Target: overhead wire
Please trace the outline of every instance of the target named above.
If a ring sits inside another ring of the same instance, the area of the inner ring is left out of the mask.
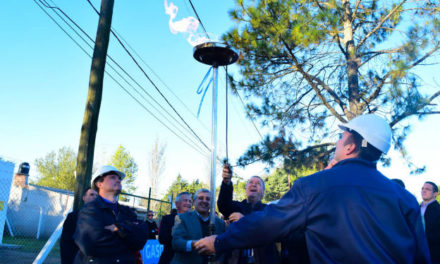
[[[131,46],[116,30],[112,29],[114,34],[119,35],[117,36],[123,40],[123,41],[143,63],[164,86],[184,107],[188,112],[196,118],[197,118],[195,115],[189,108],[173,91],[163,80],[145,61]],[[59,11],[75,25],[82,33],[88,37],[90,41],[94,42],[94,40],[73,20],[61,9],[58,7],[49,5],[46,0],[40,0],[40,2],[48,8],[56,9]],[[93,7],[95,13],[96,11],[99,16],[99,13],[90,1],[87,2]],[[200,123],[207,131],[208,129],[205,124],[204,125],[201,121]],[[112,56],[108,56],[112,61],[116,63],[111,57]],[[64,20],[59,14],[57,14],[60,18]],[[83,37],[77,33],[77,35],[81,38]],[[68,26],[72,28],[70,25]],[[44,1],[45,3],[42,2]]]
[[[188,124],[185,124],[188,126],[184,126],[172,115],[152,96],[128,73],[126,72],[124,68],[119,65],[110,55],[108,55],[109,59],[114,63],[141,89],[142,89],[145,94],[152,100],[165,112],[178,124],[180,125],[186,130],[190,133],[193,133],[197,138],[197,136],[194,131],[190,128]],[[50,6],[45,0],[40,0],[40,2],[45,1],[46,3],[47,4],[42,3],[48,8],[54,9],[58,10],[66,17],[89,38],[90,41],[94,43],[94,40],[72,19],[63,11],[58,7],[54,6]],[[148,100],[144,97],[130,84],[124,79],[134,90],[148,102]],[[64,19],[62,20],[78,35],[85,41]],[[163,117],[163,114],[159,111],[153,106]],[[175,123],[170,122],[171,123],[175,128]],[[95,12],[97,12],[96,8],[95,10],[94,8]],[[58,16],[60,15],[55,12]],[[116,72],[122,77],[117,71]],[[207,147],[205,143],[205,148]],[[204,144],[203,142],[202,140],[202,144]],[[185,122],[184,120],[181,121]],[[89,4],[91,4],[90,1]],[[208,150],[209,152],[209,147]]]
[[[244,102],[241,97],[237,90],[236,92],[240,100],[243,105],[244,109],[246,109],[247,114],[254,127],[262,140],[263,140],[263,136],[254,122],[251,116],[247,110],[245,106]],[[205,33],[209,40],[209,36],[208,33],[201,20],[191,0],[188,0],[190,3],[194,13],[195,13],[196,16]],[[225,65],[225,69],[227,72],[227,69]],[[226,78],[226,83],[228,83],[228,81]]]
[[[159,90],[158,88],[147,75],[136,61],[134,62],[140,67],[142,71],[146,76],[147,78],[153,85],[167,102],[169,105],[185,124],[186,125],[186,129],[191,133],[209,150],[207,146],[194,131],[178,113]],[[172,115],[168,113],[165,108],[152,97],[141,85],[137,82],[110,56],[108,56],[110,60],[111,60],[128,76],[154,101],[156,102],[158,106],[162,108],[170,117],[178,123],[179,123]],[[56,9],[63,13],[64,17],[65,16],[78,28],[93,42],[94,42],[92,38],[76,23],[63,11],[58,7],[50,6],[49,6],[45,0],[40,0],[41,3],[47,7],[52,9]],[[129,54],[133,60],[135,60],[127,50],[124,45],[115,34],[113,31],[112,33],[118,40],[123,47]],[[90,1],[88,1],[88,2],[92,7],[97,14],[99,15],[99,13]],[[46,2],[46,4],[45,5],[42,1]],[[148,65],[147,66],[151,69]]]
[[[180,119],[200,142],[206,149],[210,151],[210,149],[199,136],[195,132],[183,118],[165,96],[145,71],[140,65],[139,63],[134,57],[117,35],[111,30],[111,32],[116,39],[125,51],[141,71],[151,84],[161,96],[165,101],[168,105]],[[90,0],[85,0],[88,2],[98,15],[100,15],[99,11],[94,7]]]
[[[183,106],[196,120],[199,120],[195,114],[191,110],[180,98],[180,97],[175,94],[174,92],[162,78],[155,72],[153,68],[146,63],[146,62],[127,41],[123,38],[121,34],[119,34],[114,28],[113,30],[121,39],[127,46],[140,60],[162,84]],[[203,128],[208,131],[207,127],[204,123],[199,121]]]
[[[149,97],[152,100],[166,113],[178,124],[180,124],[178,120],[172,115],[147,91],[118,63],[107,53],[107,57],[121,70]],[[44,0],[38,0],[46,7],[52,9],[58,10],[67,18],[93,43],[95,42],[88,33],[87,33],[72,19],[61,9],[55,6],[51,6]],[[169,121],[167,117],[152,104],[135,88],[117,71],[109,64],[110,67],[129,85],[148,103],[161,115],[178,130],[182,132],[179,128],[176,127],[175,123]],[[53,12],[61,19],[85,42],[92,50],[93,48],[63,17],[56,12]],[[191,133],[186,127],[182,126],[182,128]]]
[[[195,8],[191,0],[188,0],[198,20],[208,39],[210,39],[209,35],[201,20],[199,15],[198,14],[198,13]]]
[[[264,139],[261,133],[255,123],[253,119],[245,105],[245,104],[237,90],[236,93],[240,100],[246,112],[248,117],[261,139],[261,140],[265,140]],[[208,33],[201,20],[195,7],[192,2],[192,0],[188,0],[193,10],[193,11],[197,18],[205,33],[209,40],[209,36]],[[228,118],[227,109],[226,112],[226,152],[228,156],[228,139],[227,135],[228,133]],[[226,89],[227,91],[228,90],[228,74],[227,76],[226,74]],[[224,66],[226,73],[227,74],[227,70],[227,66]],[[231,165],[231,167],[234,167],[238,165],[236,165]],[[229,96],[228,95],[226,90],[226,96],[227,97]],[[226,104],[228,102],[226,97],[226,99]],[[225,158],[228,160],[228,157]]]
[[[206,155],[194,141],[187,137],[193,144],[191,144],[167,125],[159,118],[153,113],[142,103],[134,96],[114,77],[106,70],[106,72],[109,76],[112,79],[131,97],[139,104],[158,121],[180,139],[195,150],[204,156]],[[91,58],[93,57],[85,50],[83,46],[76,41],[47,11],[35,0],[34,1],[37,5],[70,39],[88,56]],[[116,74],[117,74],[138,93],[143,99],[147,101],[147,99],[140,94],[138,90],[133,87],[111,64],[108,64],[110,68],[114,70]],[[65,20],[60,17],[60,18],[91,48],[92,48],[85,39],[81,37],[79,33]],[[47,8],[56,9],[62,11],[62,10],[57,7],[56,8],[50,7],[47,3],[45,4],[39,0],[41,4]],[[126,74],[130,76],[117,62],[113,60],[113,62],[121,68]],[[162,114],[162,116],[171,124],[175,124],[170,121]],[[70,21],[80,28],[70,17],[69,18]],[[90,38],[83,30],[81,31],[84,33]],[[175,127],[180,132],[184,135],[179,129]],[[54,11],[58,16],[60,15]],[[159,111],[155,108],[159,113]],[[63,13],[67,16],[64,12]]]
[[[177,119],[173,116],[156,100],[122,67],[108,54],[109,59],[116,65],[134,82],[161,108],[176,122],[180,124]],[[176,123],[172,122],[160,111],[152,104],[131,84],[110,64],[108,64],[110,68],[112,68],[115,72],[119,76],[131,87],[152,107],[167,121],[175,128],[181,133],[185,134],[175,125]],[[59,11],[65,16],[77,27],[84,33],[93,44],[94,41],[80,26],[63,11],[57,7],[48,5],[46,1],[45,7],[55,10],[54,9]],[[92,49],[94,49],[67,21],[56,12],[53,12],[58,15],[80,38]],[[187,137],[193,144],[197,144],[191,138]],[[186,128],[182,126],[182,128],[187,130],[189,132]]]

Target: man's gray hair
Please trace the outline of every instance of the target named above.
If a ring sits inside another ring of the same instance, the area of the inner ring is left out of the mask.
[[[210,190],[209,190],[205,188],[202,188],[197,191],[196,192],[193,197],[194,202],[196,200],[198,195],[201,193],[209,193],[210,195]]]
[[[256,175],[252,176],[248,179],[248,180],[246,184],[245,188],[247,188],[249,183],[252,178],[258,178],[259,181],[263,191],[263,197],[264,195],[265,189],[265,185],[264,180],[260,177]]]
[[[181,198],[183,195],[187,195],[191,197],[191,194],[190,193],[185,191],[186,192],[183,192],[179,193],[176,197],[175,202],[179,202]]]

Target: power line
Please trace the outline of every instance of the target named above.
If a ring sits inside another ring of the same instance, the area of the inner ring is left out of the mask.
[[[235,88],[235,91],[243,106],[243,107],[246,111],[247,115],[249,118],[249,119],[252,123],[254,127],[259,135],[262,141],[264,139],[262,135],[257,127],[250,114],[248,110],[247,110],[244,102],[237,90]]]
[[[113,34],[117,34],[124,42],[133,52],[143,63],[159,80],[176,99],[183,105],[186,110],[198,120],[194,113],[190,110],[188,106],[176,95],[162,79],[145,61],[115,29]],[[75,25],[83,34],[87,36],[90,41],[94,43],[94,40],[72,19],[61,9],[58,7],[49,5],[46,0],[38,0],[46,7],[52,9],[56,9],[59,11]],[[77,33],[70,24],[67,23],[59,14],[55,12],[82,40],[87,43],[80,34]],[[110,55],[107,56],[111,59],[116,65],[123,70],[113,59]],[[199,123],[207,130],[209,129],[201,122]],[[161,104],[157,104],[162,108],[163,108]],[[95,12],[98,11],[94,8]],[[148,94],[153,100],[153,98]],[[128,75],[130,74],[125,73]],[[162,110],[166,111],[165,109]]]
[[[165,82],[146,62],[145,61],[127,41],[123,38],[121,34],[120,34],[114,29],[113,28],[114,31],[129,48],[140,60],[152,73],[163,85],[184,107],[202,126],[206,130],[208,131],[208,129],[204,123],[199,121],[197,117],[181,99],[174,92]]]
[[[181,120],[190,130],[193,134],[202,144],[206,149],[210,151],[210,149],[203,141],[195,132],[183,118],[169,101],[144,70],[126,47],[115,33],[111,30],[112,33],[123,48],[133,61],[138,67],[144,75],[149,81],[169,106]],[[99,16],[99,13],[90,1],[91,0],[87,0],[87,1]]]
[[[178,134],[148,109],[138,100],[119,82],[106,70],[106,72],[109,76],[112,79],[128,94],[143,108],[149,113],[158,121],[179,138],[202,155],[206,155],[206,153],[202,153],[202,150],[198,147],[196,148],[197,144],[189,138],[188,139],[195,145],[192,145],[189,143]],[[49,13],[47,13],[45,9],[35,0],[34,1],[43,11],[77,46],[90,58],[92,58],[90,54],[66,31]],[[137,92],[140,93],[111,65],[109,63],[109,67],[115,71],[119,76]],[[64,22],[90,47],[92,48],[91,45],[87,44],[86,40],[80,36],[78,32],[73,28],[69,25],[67,21],[63,19]],[[54,8],[44,4],[40,1],[45,7],[53,9],[60,9],[58,8]],[[121,66],[114,61],[114,63],[118,65],[128,76],[130,74],[123,70]],[[162,114],[162,115],[169,123],[173,124],[175,123],[171,122]],[[145,101],[147,99],[141,95]],[[68,16],[63,11],[62,13]],[[54,11],[58,16],[60,15]],[[79,27],[75,22],[74,24]],[[70,18],[68,19],[73,22]],[[81,32],[85,33],[89,37],[84,31]],[[155,108],[159,113],[159,111]],[[181,132],[181,131],[177,128]]]
[[[262,141],[263,139],[263,137],[255,123],[252,118],[249,112],[246,108],[244,102],[241,97],[237,90],[235,90],[235,91],[239,98],[246,112],[249,119],[252,123],[253,126],[259,135],[261,139]],[[188,0],[199,22],[208,38],[209,40],[209,37],[207,31],[202,22],[199,15],[194,6],[192,2],[192,0]],[[228,67],[224,66],[226,73],[226,89],[228,89],[228,84],[227,86],[228,81],[227,74],[227,68]],[[227,143],[228,145],[227,135],[226,137],[226,149],[228,149]],[[227,134],[228,128],[228,124],[226,124],[226,134]],[[225,122],[228,122],[228,115],[226,111],[226,115],[227,121]],[[226,95],[227,97],[227,92]]]
[[[109,59],[114,63],[134,82],[160,107],[178,124],[181,125],[176,119],[163,108],[163,106],[152,97],[132,76],[109,55],[108,54]],[[131,87],[148,103],[167,121],[175,128],[181,133],[184,134],[178,127],[165,116],[152,104],[134,87],[130,83],[110,64],[108,64],[110,68],[112,68],[115,72],[117,74]],[[91,42],[94,43],[94,41],[80,26],[63,11],[59,8],[55,6],[51,6],[46,3],[48,2],[44,3],[40,0],[41,3],[47,8],[60,11],[63,15],[69,19],[74,25],[80,29],[82,33],[86,35]],[[93,48],[66,20],[55,11],[53,12],[68,25],[91,49]],[[198,144],[194,142],[194,141],[187,137],[193,144]],[[182,126],[184,129],[186,128]]]
[[[152,100],[165,112],[178,124],[181,125],[177,119],[172,115],[152,96],[121,66],[109,55],[107,55],[109,59],[129,77],[148,97]],[[73,23],[93,44],[94,40],[72,19],[62,10],[58,7],[54,6],[50,6],[45,0],[39,0],[44,6],[50,9],[54,9],[59,11]],[[53,12],[61,19],[88,45],[92,49],[94,48],[89,44],[87,42],[65,19],[56,12]],[[139,93],[136,88],[135,88],[115,70],[116,73],[128,84],[142,97],[149,103],[148,100]],[[186,132],[192,133],[187,127],[181,126],[188,131]],[[155,109],[157,111],[160,113],[160,111],[152,105]],[[171,124],[175,127],[174,123]],[[147,67],[151,68],[147,64]]]
[[[210,39],[210,38],[207,31],[202,22],[193,4],[191,0],[189,0],[189,2],[198,20],[208,39]]]

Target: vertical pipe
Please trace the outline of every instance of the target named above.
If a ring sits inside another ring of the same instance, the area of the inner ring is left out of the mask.
[[[42,225],[43,211],[42,207],[40,205],[39,209],[40,207],[40,212],[39,217],[37,230],[36,239],[39,239],[41,230],[42,229]]]
[[[148,204],[147,208],[149,212],[150,208],[151,194],[151,186],[149,189]]]
[[[216,192],[215,186],[216,170],[216,159],[217,137],[217,98],[218,92],[217,88],[218,78],[218,66],[213,65],[213,87],[212,92],[213,90],[212,99],[212,120],[211,143],[211,177],[210,181],[211,201],[210,218],[211,229],[212,231],[215,223],[215,208],[216,202],[215,204]]]

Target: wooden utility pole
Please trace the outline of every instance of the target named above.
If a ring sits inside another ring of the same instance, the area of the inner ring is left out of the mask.
[[[102,0],[100,15],[95,44],[90,74],[88,95],[85,110],[83,122],[81,130],[81,134],[77,159],[75,190],[74,204],[73,208],[75,212],[83,205],[82,196],[85,191],[90,185],[94,155],[95,142],[100,108],[102,96],[104,72],[105,68],[107,52],[111,27],[114,0]]]

